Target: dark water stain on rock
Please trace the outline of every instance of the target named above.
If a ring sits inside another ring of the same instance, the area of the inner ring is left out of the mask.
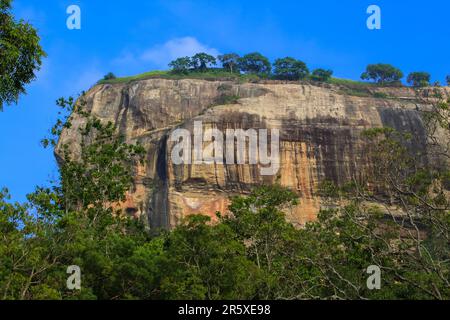
[[[419,112],[415,110],[400,109],[386,108],[377,108],[384,127],[389,127],[403,133],[408,133],[412,135],[412,138],[409,144],[409,148],[412,150],[423,150],[426,148],[427,138],[426,130],[422,119]]]

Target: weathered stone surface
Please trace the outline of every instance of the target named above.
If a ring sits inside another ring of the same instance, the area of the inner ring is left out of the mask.
[[[195,213],[210,214],[213,218],[216,211],[226,212],[230,195],[247,193],[253,186],[264,183],[280,183],[297,191],[300,196],[300,205],[290,210],[287,214],[289,220],[299,225],[314,219],[321,205],[321,200],[315,192],[320,181],[331,180],[337,183],[344,183],[360,174],[370,163],[363,151],[364,144],[360,134],[362,130],[374,127],[389,126],[412,133],[415,138],[415,148],[423,148],[425,143],[425,130],[414,100],[414,91],[406,88],[389,88],[384,91],[392,99],[385,99],[344,95],[338,88],[300,84],[264,83],[255,84],[249,83],[241,84],[223,81],[149,79],[128,84],[96,85],[87,94],[87,108],[100,119],[113,122],[130,143],[138,141],[147,149],[146,165],[135,169],[135,187],[130,191],[123,206],[129,214],[147,215],[151,227],[174,227],[183,216]],[[261,176],[259,165],[216,164],[176,165],[172,163],[170,153],[174,143],[167,139],[176,128],[185,128],[192,131],[194,121],[202,121],[204,128],[231,129],[280,129],[280,168],[275,176]],[[72,128],[63,132],[59,144],[68,144],[74,152],[78,152],[81,138],[77,130],[83,120],[74,116]],[[219,105],[223,96],[240,96],[236,104]]]

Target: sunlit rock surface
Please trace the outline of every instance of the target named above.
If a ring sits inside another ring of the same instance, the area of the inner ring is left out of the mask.
[[[293,224],[300,225],[315,218],[321,206],[321,200],[316,191],[320,182],[328,180],[341,184],[360,176],[366,167],[372,165],[364,152],[364,141],[360,134],[363,130],[374,127],[388,126],[412,133],[415,148],[424,148],[426,136],[413,90],[406,88],[376,88],[370,89],[390,98],[362,97],[351,95],[335,86],[269,82],[241,84],[229,81],[181,80],[149,79],[126,84],[104,84],[93,87],[86,95],[87,108],[100,119],[113,122],[130,143],[138,141],[147,149],[145,166],[136,166],[134,187],[127,195],[127,200],[122,204],[127,214],[147,216],[150,227],[172,228],[186,215],[197,213],[209,214],[214,220],[216,211],[226,212],[230,196],[248,193],[253,186],[265,183],[279,183],[296,191],[300,197],[300,204],[288,210],[287,217]],[[174,129],[183,128],[193,131],[193,121],[202,121],[204,128],[230,129],[280,129],[280,169],[274,176],[261,176],[260,165],[215,164],[177,165],[172,163],[171,152],[174,142],[170,142],[169,138]],[[81,138],[77,129],[83,120],[74,115],[72,128],[63,132],[59,144],[68,144],[74,153],[78,152]],[[224,97],[240,97],[224,105]]]

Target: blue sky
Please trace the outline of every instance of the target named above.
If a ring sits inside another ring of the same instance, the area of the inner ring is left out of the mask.
[[[87,89],[110,70],[119,76],[131,75],[155,69],[165,69],[167,64],[173,57],[189,55],[201,51],[212,53],[236,52],[242,54],[258,50],[272,60],[278,57],[293,56],[306,62],[311,68],[320,67],[333,69],[336,77],[357,79],[368,63],[384,62],[394,64],[406,73],[423,70],[430,72],[434,80],[444,81],[446,75],[450,73],[450,28],[448,23],[450,14],[450,2],[446,0],[419,1],[415,0],[354,0],[234,1],[179,1],[175,0],[155,1],[102,1],[14,0],[13,4],[15,15],[28,21],[38,28],[42,44],[48,55],[36,81],[27,87],[27,95],[21,97],[18,105],[8,106],[0,114],[0,186],[8,187],[15,200],[21,201],[38,185],[47,185],[48,181],[57,177],[56,164],[51,150],[44,150],[39,142],[46,135],[56,118],[57,109],[54,102],[58,97],[74,95]],[[381,8],[382,30],[369,30],[366,26],[366,8],[374,3]],[[81,8],[81,30],[68,30],[66,26],[66,8],[73,3]]]

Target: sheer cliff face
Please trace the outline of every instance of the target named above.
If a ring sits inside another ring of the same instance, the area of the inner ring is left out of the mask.
[[[216,211],[226,212],[230,196],[248,192],[253,186],[264,183],[278,183],[296,190],[300,196],[300,205],[288,211],[288,220],[300,225],[315,218],[322,201],[316,194],[316,188],[321,181],[331,180],[337,183],[344,183],[359,176],[370,163],[364,153],[364,141],[360,136],[361,131],[373,127],[387,126],[411,132],[415,138],[415,148],[424,148],[425,131],[414,101],[414,91],[407,89],[385,89],[385,92],[396,99],[381,99],[344,95],[339,88],[296,84],[239,84],[225,81],[177,80],[150,79],[127,84],[97,85],[87,93],[87,108],[100,119],[113,122],[130,143],[138,141],[147,149],[146,164],[135,168],[135,184],[122,205],[128,214],[147,215],[151,227],[171,227],[177,224],[183,216],[196,213],[208,214],[214,218]],[[174,164],[171,154],[176,143],[169,138],[176,129],[186,129],[193,134],[195,121],[201,121],[202,129],[218,129],[225,133],[227,129],[272,129],[278,129],[280,137],[279,150],[279,170],[273,175],[261,175],[261,164]],[[83,120],[74,115],[72,128],[63,132],[59,144],[68,144],[76,154],[81,139],[77,129]],[[238,100],[228,98],[238,96]]]

